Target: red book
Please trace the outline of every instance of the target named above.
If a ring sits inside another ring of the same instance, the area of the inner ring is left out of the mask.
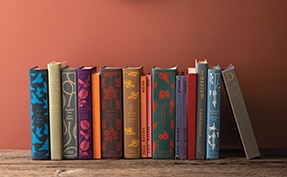
[[[187,127],[188,125],[187,131],[188,129],[187,136],[188,140],[187,141],[188,145],[187,146],[187,159],[190,160],[195,160],[195,156],[196,138],[196,95],[197,75],[195,69],[196,68],[188,68],[188,120]]]
[[[153,147],[152,144],[152,79],[151,74],[148,74],[146,80],[147,78],[147,83],[146,81],[147,87],[147,119],[147,156],[148,158],[152,158],[152,152],[153,154],[152,147]]]
[[[147,79],[146,75],[142,75],[140,79],[140,88],[141,106],[141,141],[141,158],[147,158],[147,93],[146,88],[147,90],[147,84],[146,86]]]

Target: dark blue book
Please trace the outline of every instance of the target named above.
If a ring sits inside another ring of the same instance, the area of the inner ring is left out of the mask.
[[[220,66],[216,66],[208,68],[207,85],[207,112],[206,133],[206,159],[218,159],[219,157],[219,150],[220,120],[220,114],[221,92],[221,70]]]
[[[50,152],[49,123],[49,119],[48,86],[48,69],[41,69],[37,67],[29,69],[29,81],[30,87],[29,85],[30,95],[30,110],[31,132],[31,155],[33,160],[39,159],[43,160],[44,159],[50,159]]]
[[[187,111],[188,101],[188,77],[189,76],[185,75],[181,77],[183,77],[182,86],[182,117],[181,122],[180,143],[181,141],[180,159],[185,160],[187,159],[187,127],[188,115]]]
[[[92,141],[93,143],[92,134],[92,92],[91,88],[92,84],[92,73],[96,72],[96,67],[81,67],[77,69],[77,81],[78,103],[78,150],[79,150],[78,154],[79,154],[78,158],[81,159],[92,159],[93,157],[93,146]]]
[[[181,129],[182,131],[181,126],[183,112],[182,111],[183,106],[182,108],[183,100],[183,76],[181,75],[177,75],[176,78],[176,89],[175,87],[176,93],[176,108],[175,125],[175,158],[179,159],[181,156]]]

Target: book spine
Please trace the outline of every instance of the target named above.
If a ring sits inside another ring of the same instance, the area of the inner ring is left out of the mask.
[[[142,74],[142,67],[135,68],[131,68],[127,67],[123,69],[123,119],[124,137],[123,135],[124,143],[124,158],[140,158],[141,156],[141,148],[140,144],[141,132],[140,125],[141,121],[140,116],[140,77]]]
[[[152,108],[152,79],[151,74],[148,74],[147,77],[147,109],[147,154],[148,158],[152,158],[153,148],[152,150],[153,145],[152,140]]]
[[[92,74],[96,71],[96,67],[81,67],[77,69],[77,81],[78,103],[78,143],[79,159],[91,159],[93,158],[93,154],[92,125],[92,87],[91,89],[92,83],[92,78],[91,80]]]
[[[122,100],[122,68],[116,68],[114,69],[110,68],[101,68],[101,121],[102,129],[101,127],[102,145],[102,158],[123,158],[123,134],[122,136],[123,131]]]
[[[175,119],[175,90],[177,67],[171,68],[160,68],[152,67],[152,82],[153,96],[152,95],[153,114],[153,158],[163,158],[174,159],[174,133],[175,133],[174,129]]]
[[[181,155],[180,159],[185,160],[187,159],[187,102],[188,94],[187,96],[188,84],[188,78],[185,74],[183,77],[182,87],[183,87],[182,91],[183,95],[182,104],[182,114],[181,131],[181,139],[182,137],[181,144],[182,144],[181,149]]]
[[[50,159],[50,140],[49,135],[50,137],[49,130],[49,107],[48,96],[49,98],[48,89],[48,69],[37,69],[36,67],[29,70],[30,100],[30,111],[31,133],[31,155],[33,160],[40,159],[38,160]]]
[[[206,126],[207,124],[206,131],[206,159],[218,159],[219,157],[219,144],[220,122],[220,107],[221,99],[220,101],[221,95],[221,70],[218,66],[217,68],[210,68],[208,69],[207,88],[207,121]]]
[[[196,159],[201,160],[205,159],[206,155],[205,150],[206,144],[205,146],[206,139],[205,141],[206,129],[206,105],[207,100],[206,95],[207,81],[207,63],[196,63],[197,81],[197,104],[196,129]]]
[[[141,111],[140,109],[141,115],[141,158],[147,158],[147,90],[147,84],[146,86],[147,79],[146,75],[142,75],[140,78],[140,87]]]
[[[93,106],[92,113],[92,121],[93,127],[92,125],[93,133],[93,158],[96,159],[101,159],[101,128],[100,101],[101,97],[100,96],[100,73],[98,72],[92,74],[92,108]]]
[[[62,70],[62,94],[63,102],[62,100],[63,108],[63,155],[64,159],[77,159],[78,157],[78,151],[77,126],[77,118],[78,120],[77,111],[77,76],[76,69],[70,68],[66,68]]]
[[[248,111],[246,107],[245,103],[240,86],[234,66],[230,65],[230,66],[223,70],[222,71],[222,76],[226,92],[227,92],[228,100],[231,106],[234,117],[237,127],[241,140],[247,159],[255,158],[260,156],[260,154],[256,140],[251,123],[249,117]]]
[[[187,159],[190,160],[195,160],[195,156],[196,138],[196,103],[197,97],[196,99],[197,93],[197,75],[195,71],[195,68],[191,68],[193,69],[192,71],[188,73],[188,110],[187,131],[188,137],[187,144],[188,142],[187,155],[188,156]]]
[[[59,160],[63,159],[63,143],[62,138],[63,140],[62,128],[63,124],[62,115],[62,94],[61,96],[62,91],[61,84],[62,86],[61,78],[61,74],[62,64],[59,62],[55,63],[49,63],[48,65],[48,69],[49,91],[49,103],[50,123],[50,127],[51,157],[52,160]]]
[[[176,78],[176,89],[175,87],[176,93],[176,102],[175,109],[176,107],[175,128],[175,158],[177,158],[179,159],[181,155],[181,129],[182,131],[181,126],[183,111],[182,113],[183,89],[182,85],[183,83],[183,76],[181,75],[177,75]]]

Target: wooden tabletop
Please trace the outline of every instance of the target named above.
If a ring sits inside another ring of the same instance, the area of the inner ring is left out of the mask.
[[[43,177],[47,176],[52,177],[60,176],[67,177],[84,177],[107,176],[160,176],[194,176],[198,177],[205,176],[209,177],[224,176],[274,176],[287,176],[287,152],[285,148],[273,154],[274,151],[265,150],[261,157],[256,159],[247,160],[242,152],[232,151],[225,151],[218,160],[196,160],[192,161],[184,160],[167,160],[145,159],[139,159],[99,160],[63,160],[59,161],[45,160],[31,160],[31,155],[29,150],[0,150],[0,177]]]

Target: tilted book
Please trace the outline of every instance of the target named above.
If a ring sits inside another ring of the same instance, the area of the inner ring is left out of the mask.
[[[30,101],[30,111],[31,133],[31,155],[33,160],[39,159],[40,160],[46,159],[50,159],[50,145],[49,122],[49,115],[48,82],[48,69],[43,69],[36,67],[34,67],[29,70],[29,79]]]
[[[63,118],[63,155],[64,159],[77,159],[78,157],[78,139],[77,132],[78,128],[77,119],[78,119],[77,112],[77,75],[76,68],[66,68],[62,69],[62,90]]]
[[[97,71],[95,66],[91,67],[86,67],[84,66],[82,67],[77,68],[77,81],[78,103],[78,143],[79,159],[92,159],[93,157],[93,152],[92,121],[92,74]]]
[[[143,65],[138,67],[123,67],[123,123],[123,128],[124,132],[123,136],[124,142],[124,158],[141,158],[141,148],[140,144],[141,132],[140,126],[141,122],[140,103],[140,77],[143,72]]]
[[[205,153],[206,149],[206,144],[205,146],[206,140],[206,116],[207,114],[206,109],[207,99],[206,95],[207,83],[207,69],[208,67],[207,60],[199,61],[195,60],[195,65],[197,76],[197,98],[196,107],[197,105],[196,111],[197,115],[196,116],[196,159],[201,160],[205,159],[206,155]]]
[[[187,149],[187,159],[190,160],[195,160],[195,156],[196,136],[196,110],[197,90],[197,76],[195,68],[189,67],[188,70],[188,107],[187,134],[187,144],[188,142]]]
[[[153,136],[152,134],[153,140],[153,158],[165,158],[174,159],[174,152],[175,116],[175,86],[176,82],[175,82],[177,71],[177,66],[170,68],[161,68],[153,66],[152,69],[152,88],[153,92],[152,96],[153,114]]]
[[[96,72],[92,74],[92,115],[92,121],[93,127],[92,125],[93,132],[92,130],[93,136],[93,158],[96,159],[101,159],[101,121],[100,98],[101,100],[100,93],[100,73],[98,72]]]
[[[220,114],[221,92],[221,69],[219,65],[217,66],[209,67],[208,69],[207,82],[207,112],[206,133],[206,159],[217,159],[219,158],[220,132]]]
[[[176,95],[176,102],[175,106],[176,110],[175,121],[175,158],[180,159],[181,155],[181,137],[182,139],[181,134],[182,130],[181,125],[183,113],[183,76],[181,75],[176,75],[176,89],[175,87]]]
[[[183,90],[182,101],[182,116],[181,123],[180,140],[181,145],[180,148],[181,148],[180,152],[180,159],[185,160],[187,159],[187,120],[188,114],[187,110],[188,102],[188,77],[187,75],[183,75],[182,90]]]
[[[146,81],[147,89],[147,122],[147,156],[148,158],[152,158],[153,149],[152,136],[152,115],[153,117],[152,108],[152,79],[151,74],[147,74],[146,76],[147,82]]]
[[[101,77],[101,121],[102,129],[101,127],[102,154],[102,158],[123,158],[123,117],[122,112],[123,108],[122,97],[122,67],[102,67],[100,71]]]
[[[247,159],[255,158],[260,156],[260,154],[256,140],[250,120],[249,116],[242,93],[240,86],[235,69],[234,65],[230,65],[230,66],[222,70],[222,76],[226,92],[227,92],[228,99],[232,109],[233,114],[241,140],[245,153]]]
[[[48,63],[48,72],[49,94],[49,100],[50,128],[50,135],[51,159],[54,160],[59,160],[63,159],[63,136],[62,132],[63,128],[62,109],[62,85],[61,76],[62,69],[67,67],[67,63],[65,62],[58,62],[54,62]]]
[[[147,158],[147,84],[146,86],[147,79],[146,75],[142,75],[140,78],[140,98],[141,102],[140,106],[141,120],[141,158]]]

